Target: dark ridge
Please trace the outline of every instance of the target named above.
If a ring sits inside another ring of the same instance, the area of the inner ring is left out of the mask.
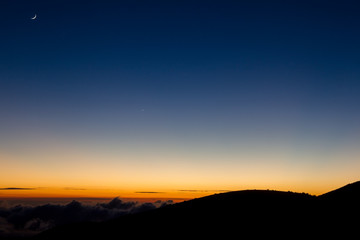
[[[319,198],[328,200],[345,201],[360,201],[360,181],[356,181],[358,182],[351,183],[345,186],[335,190],[329,192],[319,196]]]
[[[187,201],[140,213],[126,215],[114,220],[100,223],[84,223],[59,226],[44,232],[34,237],[33,240],[60,239],[111,239],[115,238],[124,239],[140,239],[144,238],[165,239],[192,239],[197,238],[204,239],[208,238],[231,239],[235,238],[244,239],[262,239],[266,238],[287,239],[319,239],[339,237],[345,239],[350,236],[356,236],[359,222],[360,207],[357,201],[346,201],[349,196],[359,196],[360,192],[359,183],[354,183],[318,197],[303,193],[288,192],[265,190],[250,190],[222,193]],[[337,201],[342,198],[344,201]]]

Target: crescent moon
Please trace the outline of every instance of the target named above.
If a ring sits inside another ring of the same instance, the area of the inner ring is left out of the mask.
[[[37,17],[36,13],[35,16],[30,19],[35,20]]]

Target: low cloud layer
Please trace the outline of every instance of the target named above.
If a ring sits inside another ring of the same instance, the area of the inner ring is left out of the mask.
[[[98,203],[94,205],[87,205],[75,200],[65,205],[51,204],[47,204],[39,206],[27,206],[21,205],[13,206],[9,206],[4,202],[0,202],[0,236],[23,236],[32,235],[48,229],[57,225],[85,221],[92,221],[97,222],[109,220],[129,213],[136,213],[153,209],[167,205],[172,203],[172,201],[158,201],[151,203],[141,203],[133,201],[124,201],[119,198],[115,198],[107,203]]]

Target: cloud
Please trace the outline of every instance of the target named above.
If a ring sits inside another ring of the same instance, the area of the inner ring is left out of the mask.
[[[164,193],[166,192],[162,192],[148,191],[139,191],[134,193],[148,194],[155,194],[160,193]]]
[[[70,187],[66,187],[62,189],[67,190],[79,191],[86,190],[88,189],[82,188],[78,188]]]
[[[34,190],[37,188],[26,188],[12,187],[8,187],[6,188],[0,188],[0,190]]]
[[[48,204],[37,206],[26,206],[24,205],[10,206],[5,202],[0,203],[0,236],[27,236],[35,234],[61,224],[65,224],[86,221],[100,222],[112,219],[130,213],[137,213],[165,206],[174,203],[171,201],[160,201],[141,203],[134,201],[124,201],[117,197],[106,203],[98,203],[94,205],[87,205],[75,200],[65,205],[55,204]]]
[[[10,207],[9,203],[5,200],[0,200],[0,211],[2,207],[3,208],[7,208]]]
[[[137,203],[137,202],[130,201],[126,202],[123,201],[119,198],[117,197],[113,199],[108,203],[98,204],[98,206],[100,206],[106,209],[115,209],[124,210],[128,210],[134,207]]]
[[[37,231],[43,231],[47,229],[52,226],[51,222],[44,221],[39,218],[36,218],[32,219],[25,224],[24,228],[28,230]]]
[[[190,189],[186,189],[184,190],[179,190],[177,191],[186,192],[213,192],[211,193],[216,192],[228,192],[231,190],[204,190]]]

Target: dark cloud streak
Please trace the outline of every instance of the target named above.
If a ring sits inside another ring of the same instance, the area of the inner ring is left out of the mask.
[[[155,194],[160,193],[164,193],[166,192],[162,192],[148,191],[139,191],[134,193],[147,194]]]
[[[0,190],[35,190],[38,188],[26,188],[12,187],[8,187],[6,188],[0,188]]]
[[[84,188],[76,188],[70,187],[66,187],[62,189],[67,190],[79,191],[88,190]]]
[[[179,190],[177,191],[186,192],[212,192],[210,193],[217,192],[228,192],[231,190],[203,190],[189,189],[185,189],[183,190]]]

